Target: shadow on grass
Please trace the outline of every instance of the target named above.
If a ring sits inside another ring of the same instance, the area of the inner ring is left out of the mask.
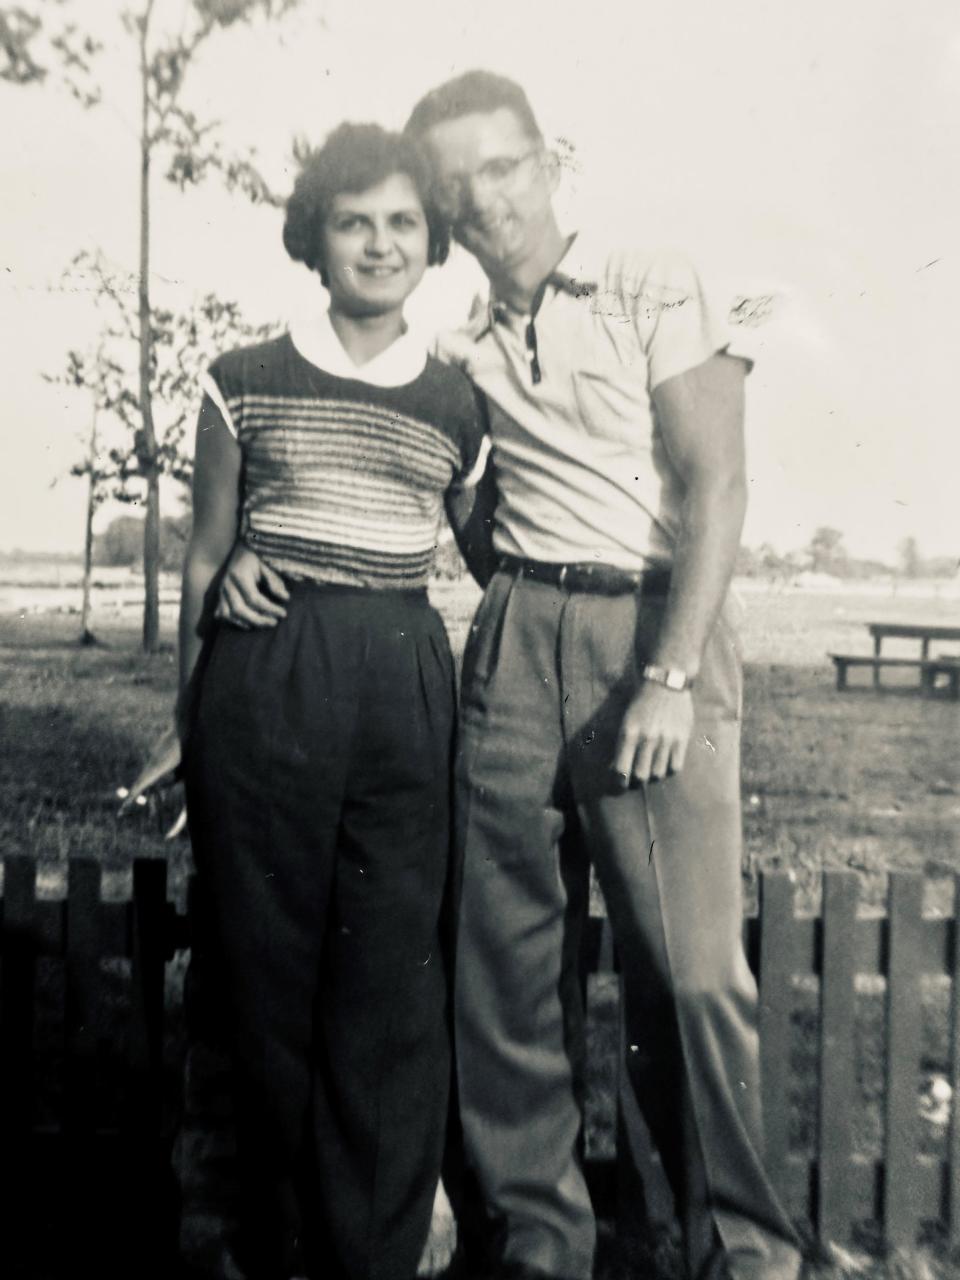
[[[0,748],[0,856],[30,855],[45,863],[80,856],[91,857],[113,869],[127,869],[135,857],[165,856],[178,872],[187,852],[185,842],[164,843],[162,836],[176,817],[181,797],[180,788],[152,797],[149,804],[120,819],[117,788],[130,782],[142,765],[145,749],[132,733],[104,719],[91,719],[89,713],[55,702],[39,707],[16,705],[3,708],[3,744]]]

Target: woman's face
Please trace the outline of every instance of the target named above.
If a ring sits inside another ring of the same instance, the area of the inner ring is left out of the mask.
[[[359,193],[341,192],[334,197],[324,225],[324,256],[332,309],[356,317],[386,314],[398,310],[422,278],[427,265],[429,237],[426,217],[414,183],[405,173],[394,173],[379,184]]]

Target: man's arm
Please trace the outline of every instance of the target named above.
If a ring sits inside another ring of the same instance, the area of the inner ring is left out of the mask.
[[[216,618],[243,629],[273,627],[286,616],[285,604],[289,599],[289,592],[281,575],[260,559],[258,555],[244,543],[237,542],[223,571],[215,613]]]
[[[492,456],[488,456],[486,467],[478,483],[468,488],[451,487],[445,497],[446,514],[459,549],[473,577],[481,587],[486,587],[496,568],[497,558],[492,545],[493,518],[497,499]]]
[[[666,380],[652,391],[656,414],[667,452],[686,488],[663,626],[651,659],[654,664],[681,669],[694,679],[698,673],[704,648],[726,594],[733,571],[746,507],[746,485],[743,428],[745,365],[738,359],[717,353],[700,366]],[[678,692],[644,681],[626,711],[614,757],[614,769],[625,782],[655,780],[682,769],[693,724],[693,709],[690,691]]]

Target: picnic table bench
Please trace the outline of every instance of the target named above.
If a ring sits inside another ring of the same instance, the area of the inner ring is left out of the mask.
[[[930,657],[930,644],[935,641],[960,641],[960,626],[942,624],[902,623],[868,623],[868,629],[873,639],[873,655],[828,654],[835,665],[837,690],[847,689],[847,672],[849,667],[867,667],[872,669],[874,689],[881,689],[880,673],[883,668],[917,669],[920,679],[920,691],[927,696],[934,691],[938,676],[945,675],[950,696],[960,700],[960,654],[940,654]],[[918,657],[886,656],[881,653],[883,641],[888,638],[920,640],[920,653]]]

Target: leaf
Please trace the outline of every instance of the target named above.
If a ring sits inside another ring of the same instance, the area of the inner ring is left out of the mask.
[[[46,78],[47,70],[34,58],[32,44],[42,29],[40,19],[18,6],[10,9],[0,9],[0,53],[4,61],[0,65],[0,79],[16,84],[28,84],[41,82]]]

